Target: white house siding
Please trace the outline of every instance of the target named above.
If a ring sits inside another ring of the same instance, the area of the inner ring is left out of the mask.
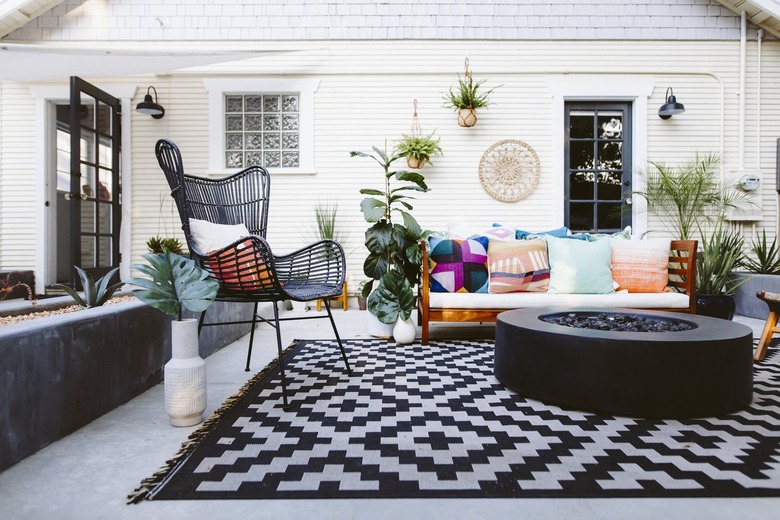
[[[220,49],[286,49],[281,54],[153,76],[125,78],[87,78],[100,87],[112,83],[138,83],[136,104],[152,84],[167,112],[161,121],[131,112],[130,199],[131,262],[139,260],[148,237],[179,229],[172,214],[166,184],[152,152],[157,137],[168,136],[180,143],[188,172],[209,172],[208,98],[202,78],[225,77],[317,78],[320,86],[314,96],[314,175],[274,175],[269,237],[277,253],[298,247],[312,222],[315,201],[339,199],[341,218],[351,232],[347,244],[351,274],[359,279],[364,252],[361,239],[366,226],[359,211],[360,187],[381,187],[382,175],[373,161],[348,157],[349,150],[370,150],[371,145],[389,144],[411,127],[412,99],[418,99],[422,129],[438,131],[445,154],[423,170],[432,189],[415,203],[415,214],[425,227],[439,229],[454,221],[501,222],[538,229],[559,226],[563,175],[557,147],[563,138],[549,86],[595,74],[600,78],[638,78],[654,86],[647,104],[647,158],[672,164],[689,158],[696,152],[724,150],[725,171],[738,169],[739,18],[714,0],[589,2],[363,1],[245,1],[240,4],[208,3],[186,0],[177,3],[128,0],[67,1],[3,38],[3,43],[63,43],[97,47],[139,41],[158,49],[184,42]],[[30,235],[37,213],[34,103],[26,84],[0,83],[0,172],[0,268],[33,268],[35,255]],[[763,218],[756,226],[774,232],[776,225],[774,176],[778,115],[778,41],[767,37],[762,46],[760,165],[756,153],[756,55],[755,28],[748,31],[744,168],[763,172]],[[478,184],[479,159],[489,146],[502,139],[522,139],[539,154],[543,173],[537,189],[523,201],[509,204],[494,201]],[[480,122],[473,129],[458,128],[453,112],[442,107],[442,96],[462,71],[465,56],[477,78],[488,78],[487,88],[499,85],[490,107],[479,111]],[[666,122],[655,115],[669,85],[688,111]],[[660,223],[651,218],[647,227],[659,230]],[[742,225],[749,237],[754,225]],[[721,133],[721,106],[725,109]]]
[[[153,79],[167,116],[159,121],[133,114],[133,258],[141,254],[147,237],[158,232],[159,194],[167,189],[152,152],[155,138],[168,135],[180,144],[188,172],[209,174],[208,155],[207,95],[200,78],[233,75],[268,76],[283,72],[295,77],[315,75],[321,81],[315,96],[315,175],[274,175],[268,239],[279,253],[300,246],[307,228],[313,224],[312,208],[317,200],[338,200],[342,220],[351,232],[347,245],[351,274],[358,279],[364,252],[361,239],[366,226],[359,211],[360,187],[381,187],[384,178],[373,160],[348,157],[351,150],[369,151],[372,145],[389,145],[412,125],[412,100],[416,98],[422,130],[437,132],[445,154],[423,170],[432,192],[419,195],[414,213],[426,228],[443,229],[449,222],[506,223],[537,229],[560,226],[554,203],[562,191],[563,173],[555,169],[554,145],[564,131],[555,124],[549,84],[582,74],[605,73],[640,76],[655,84],[647,106],[648,159],[673,164],[691,158],[695,152],[720,151],[721,80],[725,88],[724,169],[730,171],[738,168],[738,42],[624,42],[617,46],[608,42],[360,42],[318,42],[314,45],[301,45],[302,52],[236,62]],[[543,166],[540,184],[530,196],[516,203],[500,203],[486,194],[479,183],[478,164],[487,147],[502,139],[520,139],[534,147]],[[764,215],[759,227],[775,229],[774,174],[778,105],[772,84],[778,73],[780,45],[764,41],[762,74],[761,169],[764,174]],[[479,124],[470,130],[457,127],[454,112],[442,107],[442,94],[454,83],[467,55],[476,78],[488,78],[487,87],[501,85],[494,93],[491,107],[479,111]],[[748,55],[745,168],[755,170],[755,44],[750,43]],[[656,115],[669,85],[687,109],[687,113],[662,122]],[[660,223],[650,218],[649,229],[661,229]],[[748,237],[752,231],[752,223],[744,225]]]
[[[239,2],[215,2],[200,0],[161,1],[135,0],[68,0],[9,34],[8,40],[77,41],[146,41],[150,40],[169,41],[341,40],[390,39],[522,39],[536,40],[565,39],[610,40],[639,39],[646,40],[737,39],[739,35],[739,20],[730,10],[714,0],[556,0],[552,1],[512,0],[391,0],[380,2],[365,0],[245,0]]]

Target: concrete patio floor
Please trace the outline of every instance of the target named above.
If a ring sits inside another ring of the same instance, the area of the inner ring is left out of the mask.
[[[341,519],[483,519],[502,518],[567,519],[644,519],[673,518],[696,519],[765,519],[775,517],[780,509],[780,499],[450,499],[258,500],[160,501],[126,505],[126,496],[179,449],[180,445],[195,428],[177,428],[170,426],[163,405],[163,385],[157,386],[70,435],[31,456],[0,474],[0,519],[162,519],[195,518]],[[239,388],[251,376],[243,370],[248,336],[207,358],[208,384],[208,415]],[[288,345],[295,339],[317,339],[334,337],[327,319],[282,323],[283,344]],[[263,368],[276,355],[275,333],[270,326],[262,325],[257,328],[252,366],[254,371]],[[343,339],[365,337],[365,311],[336,309],[334,315]],[[492,337],[493,325],[441,325],[432,325],[432,337]],[[764,322],[739,317],[735,319],[752,327],[757,337]]]

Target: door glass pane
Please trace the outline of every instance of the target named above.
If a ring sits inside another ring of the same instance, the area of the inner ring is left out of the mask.
[[[570,114],[570,137],[575,139],[578,138],[593,138],[593,119],[594,113],[591,111],[572,111]]]
[[[82,235],[81,240],[81,263],[80,267],[83,269],[94,267],[96,266],[96,251],[95,238],[91,236],[86,236]]]
[[[574,200],[593,200],[594,196],[594,178],[592,172],[579,172],[575,171],[570,173],[570,198]]]
[[[82,233],[94,233],[96,228],[96,203],[92,198],[87,200],[82,200],[80,204],[80,221]]]
[[[99,180],[97,190],[98,199],[104,201],[112,201],[113,183],[112,171],[108,169],[99,169]]]
[[[599,139],[622,139],[623,135],[622,112],[612,112],[600,111],[598,119]]]
[[[598,216],[599,228],[605,230],[617,230],[621,229],[621,203],[600,203],[598,207]]]
[[[98,237],[98,266],[112,266],[111,251],[111,245],[112,245],[110,237]]]
[[[112,216],[111,205],[106,203],[98,203],[97,207],[98,227],[98,232],[100,233],[107,234],[111,233],[112,229],[111,225],[112,223]]]
[[[598,169],[603,170],[622,170],[623,165],[622,160],[622,143],[618,142],[600,142],[598,145],[598,150],[599,158]]]
[[[98,103],[98,109],[97,128],[98,132],[104,135],[111,136],[111,108],[107,105],[102,103]]]
[[[570,144],[570,168],[582,170],[593,169],[594,161],[594,156],[593,143],[590,141],[572,141]]]
[[[96,189],[97,183],[95,168],[90,166],[82,165],[81,170],[81,193],[89,199],[94,199],[97,197],[97,193]]]
[[[575,231],[589,231],[594,229],[593,203],[570,203],[570,222],[569,227]]]
[[[598,193],[598,200],[621,200],[622,195],[621,172],[599,172]]]
[[[98,164],[101,166],[109,169],[112,168],[112,162],[113,158],[112,154],[112,150],[110,146],[107,141],[99,143],[98,151],[99,155],[98,160]]]

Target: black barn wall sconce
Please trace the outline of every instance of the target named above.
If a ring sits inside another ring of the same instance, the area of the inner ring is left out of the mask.
[[[685,113],[685,106],[681,103],[677,102],[676,98],[673,93],[673,89],[669,87],[666,92],[666,103],[659,108],[658,114],[660,118],[665,120],[670,118],[674,115]]]
[[[153,86],[149,86],[143,101],[138,104],[135,111],[150,115],[156,119],[160,119],[164,116],[165,110],[157,101],[157,94],[156,90]],[[150,91],[154,90],[154,100],[150,92]]]

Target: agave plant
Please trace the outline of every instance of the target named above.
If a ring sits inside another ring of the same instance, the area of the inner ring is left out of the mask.
[[[170,316],[177,316],[178,321],[182,319],[182,309],[186,308],[194,312],[205,311],[215,300],[220,285],[192,260],[165,249],[162,255],[146,254],[142,257],[150,264],[132,264],[132,268],[148,276],[150,278],[132,278],[127,282],[137,287],[131,290],[138,299]]]
[[[159,236],[148,238],[146,245],[149,252],[157,254],[162,254],[165,249],[179,255],[183,255],[185,250],[184,244],[177,238],[163,238]]]
[[[96,281],[91,275],[76,265],[75,268],[79,276],[83,290],[83,296],[78,293],[75,289],[63,284],[53,284],[54,288],[61,289],[68,293],[76,302],[81,308],[89,308],[101,306],[110,299],[115,292],[125,284],[121,281],[110,285],[109,284],[114,275],[118,272],[119,268],[114,268],[105,275]]]
[[[741,265],[750,272],[761,274],[780,274],[780,248],[778,247],[776,238],[772,241],[771,245],[768,244],[765,230],[762,230],[762,235],[761,239],[754,239],[751,243],[750,250],[756,258],[745,256],[742,261]]]
[[[736,279],[731,276],[731,272],[741,263],[743,255],[742,250],[744,241],[741,235],[736,231],[723,229],[722,224],[718,224],[709,236],[702,233],[702,247],[697,255],[696,290],[699,295],[731,295],[741,285],[748,279]]]

